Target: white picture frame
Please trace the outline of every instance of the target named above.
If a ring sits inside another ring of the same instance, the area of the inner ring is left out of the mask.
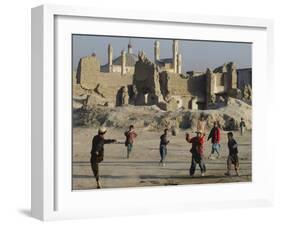
[[[82,218],[164,212],[174,212],[201,209],[244,207],[271,205],[273,201],[273,177],[268,177],[265,171],[273,170],[273,149],[268,138],[267,114],[271,101],[267,97],[273,92],[270,88],[274,82],[273,71],[273,24],[271,20],[249,18],[193,15],[187,15],[165,12],[138,12],[116,11],[110,8],[106,9],[50,5],[44,5],[32,9],[32,178],[32,191],[31,212],[33,217],[43,220],[51,220],[77,218]],[[251,183],[203,185],[191,185],[172,187],[163,187],[97,190],[89,191],[72,191],[70,187],[71,181],[71,118],[69,118],[71,111],[71,66],[71,49],[69,45],[69,34],[78,32],[83,33],[149,37],[182,38],[208,40],[245,41],[253,43],[253,172],[253,178]],[[182,29],[191,31],[181,35]],[[117,30],[123,26],[130,29]],[[62,127],[66,132],[62,136]],[[160,199],[164,194],[165,200]],[[257,142],[262,139],[262,143]],[[266,151],[267,155],[262,155]]]

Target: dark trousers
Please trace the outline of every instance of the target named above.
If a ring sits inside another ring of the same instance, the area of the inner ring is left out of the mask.
[[[236,172],[239,168],[239,162],[238,155],[236,154],[232,154],[234,155],[229,155],[227,161],[227,167],[228,171],[230,171],[232,166],[233,164],[234,166],[234,168]]]
[[[99,181],[99,163],[92,161],[91,162],[91,167],[94,175],[96,179],[96,181]]]
[[[164,145],[160,145],[160,152],[161,162],[165,161],[165,160],[167,153],[167,147]]]
[[[190,176],[193,176],[195,172],[196,168],[196,166],[198,163],[201,171],[201,173],[205,173],[206,171],[206,167],[202,157],[198,154],[193,154],[192,157],[190,169]]]
[[[133,144],[132,143],[128,143],[127,146],[127,158],[129,158],[130,154],[131,153],[133,148]]]

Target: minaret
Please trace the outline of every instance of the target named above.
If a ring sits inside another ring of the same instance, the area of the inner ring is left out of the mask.
[[[124,75],[126,72],[126,53],[123,49],[121,52],[121,75]]]
[[[159,59],[160,61],[160,45],[159,41],[155,41],[154,46],[154,60],[155,64]]]
[[[173,40],[173,66],[174,72],[177,72],[177,58],[179,45],[179,41],[177,40]]]
[[[132,54],[132,48],[131,39],[129,39],[128,49],[128,53],[131,54]]]
[[[113,70],[113,64],[112,66],[113,58],[113,49],[110,43],[108,46],[108,72],[112,72]]]
[[[181,73],[182,61],[182,55],[181,54],[177,54],[177,73]]]

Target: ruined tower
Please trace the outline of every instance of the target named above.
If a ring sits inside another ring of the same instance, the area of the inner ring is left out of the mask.
[[[175,73],[177,73],[177,68],[178,70],[177,64],[177,60],[178,62],[177,58],[179,46],[179,41],[177,40],[173,40],[173,49],[172,47],[173,51],[173,68]]]
[[[229,67],[229,73],[231,77],[231,81],[230,84],[231,82],[230,88],[233,89],[237,89],[237,72],[236,65],[232,62],[230,62],[229,65],[230,69]]]
[[[113,63],[113,49],[110,43],[108,46],[108,72],[112,72],[113,70],[112,61]]]
[[[212,70],[209,68],[207,68],[206,73],[206,104],[206,109],[208,108],[209,104],[212,104],[215,100],[214,101],[215,96],[215,92],[216,82],[215,77]]]
[[[123,49],[121,52],[121,75],[124,75],[126,72],[126,53]]]
[[[160,45],[159,41],[155,41],[154,46],[154,61],[155,63],[160,60]]]
[[[177,54],[177,71],[175,72],[180,73],[181,73],[182,61],[182,55],[181,54]]]

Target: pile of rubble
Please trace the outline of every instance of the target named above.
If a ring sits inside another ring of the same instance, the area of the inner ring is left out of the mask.
[[[212,127],[214,121],[218,121],[222,129],[227,130],[237,130],[239,125],[240,119],[243,117],[246,123],[247,129],[251,129],[252,125],[252,106],[240,100],[232,98],[229,98],[227,106],[214,110],[188,110],[180,109],[176,111],[164,111],[154,105],[152,106],[131,106],[131,105],[120,107],[114,107],[96,106],[92,108],[88,107],[76,109],[73,110],[73,126],[91,126],[95,127],[104,126],[114,128],[126,128],[131,124],[135,125],[135,127],[146,130],[157,131],[166,128],[191,129],[195,130],[198,119],[203,112],[206,119],[208,129]]]

